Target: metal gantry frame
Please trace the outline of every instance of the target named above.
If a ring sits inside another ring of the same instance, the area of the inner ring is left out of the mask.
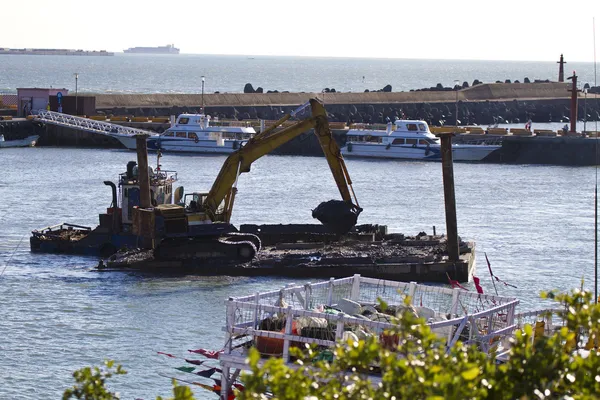
[[[139,134],[145,134],[151,136],[157,136],[157,133],[140,129],[120,125],[111,123],[93,120],[86,118],[51,111],[39,110],[33,120],[49,124],[76,129],[88,132],[109,135],[114,134],[132,136]]]
[[[467,344],[476,344],[481,352],[488,354],[497,348],[497,343],[509,338],[517,326],[515,322],[515,310],[519,302],[516,298],[490,295],[449,288],[363,277],[358,274],[350,277],[300,285],[290,284],[280,289],[242,297],[231,297],[226,301],[225,344],[218,357],[222,371],[220,399],[228,399],[232,385],[241,373],[248,370],[246,344],[260,340],[278,341],[282,346],[279,354],[269,356],[282,358],[284,363],[293,368],[298,366],[290,360],[290,344],[295,343],[306,343],[331,348],[344,337],[344,331],[354,328],[368,329],[377,334],[393,327],[391,321],[367,320],[350,315],[326,313],[314,310],[320,305],[332,307],[345,300],[358,304],[377,304],[378,298],[389,304],[397,306],[405,304],[406,299],[424,315],[428,312],[433,313],[427,323],[431,330],[442,338],[446,338],[448,349],[461,339]],[[335,326],[334,337],[319,338],[304,336],[293,330],[294,322],[303,318],[326,320],[328,326]],[[261,322],[272,317],[285,321],[284,328],[278,331],[261,329]],[[380,378],[374,375],[369,377],[375,384]],[[234,340],[243,342],[234,344]],[[264,365],[264,359],[259,364]]]

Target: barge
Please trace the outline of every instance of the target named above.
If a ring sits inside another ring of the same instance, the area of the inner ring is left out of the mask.
[[[398,233],[388,233],[386,225],[360,224],[347,233],[341,234],[332,232],[322,225],[312,224],[291,224],[287,225],[241,225],[238,231],[242,234],[256,235],[260,240],[259,251],[251,261],[232,265],[219,264],[199,265],[191,259],[165,259],[151,250],[119,252],[99,263],[99,270],[117,270],[204,275],[253,276],[273,276],[295,278],[318,278],[343,277],[349,274],[360,274],[374,278],[426,282],[448,283],[449,279],[464,282],[471,280],[475,270],[475,242],[460,241],[458,261],[450,261],[447,250],[447,237],[443,235],[429,235],[424,232],[411,236]]]

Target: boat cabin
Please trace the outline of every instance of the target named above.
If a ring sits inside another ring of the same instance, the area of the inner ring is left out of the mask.
[[[425,146],[439,144],[439,139],[429,131],[429,128],[426,122],[417,120],[396,120],[393,125],[390,121],[385,127],[385,130],[381,129],[370,129],[366,127],[357,126],[358,129],[352,129],[347,132],[348,142],[358,143],[356,142],[390,145],[410,145]]]
[[[200,129],[207,129],[210,125],[210,121],[211,117],[203,114],[182,114],[178,116],[178,117],[173,127],[176,128],[185,128],[189,126],[193,126]]]
[[[122,211],[122,224],[132,224],[133,220],[133,208],[140,205],[140,190],[138,176],[138,169],[136,161],[130,161],[127,165],[127,172],[123,173],[119,175],[119,183],[118,206]],[[154,170],[149,167],[150,200],[152,205],[169,204],[173,204],[173,185],[177,179],[177,172],[158,169]]]
[[[230,122],[217,122],[215,126],[211,125],[211,116],[202,114],[180,114],[173,125],[160,135],[161,138],[173,138],[181,140],[192,140],[196,142],[203,140],[219,140],[223,139],[244,140],[248,140],[256,131],[246,123]]]

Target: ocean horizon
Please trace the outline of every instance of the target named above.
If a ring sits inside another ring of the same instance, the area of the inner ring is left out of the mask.
[[[449,60],[333,57],[279,56],[257,55],[205,55],[189,54],[167,55],[129,54],[117,53],[111,57],[81,56],[0,55],[3,72],[0,76],[0,92],[11,93],[22,87],[57,87],[75,91],[75,73],[78,74],[78,93],[108,93],[121,94],[144,93],[202,93],[201,77],[205,77],[204,93],[242,93],[246,84],[251,83],[254,88],[262,87],[265,92],[269,90],[296,92],[320,92],[326,88],[344,92],[378,91],[389,84],[394,92],[405,91],[434,87],[438,84],[452,88],[457,80],[461,86],[465,81],[470,85],[476,80],[486,83],[502,82],[506,80],[522,82],[526,79],[558,81],[558,63],[550,61]],[[570,62],[567,57],[565,78],[577,71],[581,89],[586,82],[593,86],[595,81],[594,62]]]

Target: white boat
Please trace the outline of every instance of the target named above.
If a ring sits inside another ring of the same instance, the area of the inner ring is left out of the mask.
[[[14,140],[10,140],[6,141],[4,135],[0,134],[0,148],[17,147],[30,147],[34,146],[39,138],[39,135],[32,135],[27,137],[23,139]]]
[[[228,122],[211,124],[211,117],[204,114],[181,114],[172,126],[159,135],[151,135],[147,142],[148,150],[159,150],[167,152],[208,153],[227,154],[233,152],[245,143],[256,131],[245,123]],[[127,148],[133,150],[137,149],[135,136],[115,133],[110,134],[117,139]]]
[[[420,160],[441,160],[441,148],[440,139],[430,132],[427,122],[418,120],[397,120],[393,123],[388,123],[385,129],[370,129],[365,125],[355,125],[354,129],[348,130],[346,144],[341,150],[344,157],[363,157]],[[499,149],[502,145],[478,144],[452,144],[453,161],[482,161],[494,151]]]

